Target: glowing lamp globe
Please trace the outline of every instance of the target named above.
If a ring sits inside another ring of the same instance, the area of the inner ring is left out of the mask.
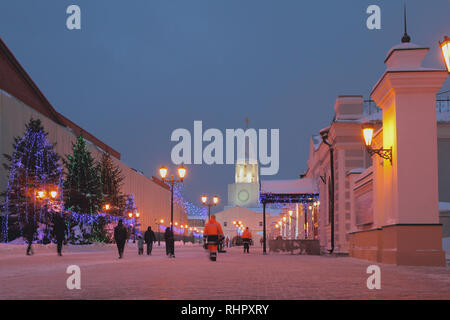
[[[165,222],[164,221],[162,218],[160,221],[161,224]]]
[[[55,191],[51,191],[50,194],[53,199],[57,197],[57,192]]]
[[[292,216],[293,215],[293,211],[291,210],[289,210],[289,216]]]
[[[286,223],[287,218],[285,217],[283,217],[283,221],[285,221]]]
[[[163,168],[162,166],[159,170],[159,173],[162,179],[165,179],[168,173],[168,169],[167,168],[163,166]]]
[[[373,135],[374,131],[374,128],[372,124],[364,124],[362,127],[362,132],[364,139],[364,140],[366,147],[370,147],[372,144]]]
[[[204,194],[201,198],[202,203],[205,204],[207,203],[208,197],[205,195]]]
[[[38,191],[37,193],[37,197],[40,198],[44,198],[45,196],[45,192],[43,191]]]
[[[213,200],[214,205],[217,205],[219,203],[219,199],[218,196],[215,196],[214,195]]]
[[[105,210],[109,210],[110,209],[110,205],[109,204],[105,204]]]
[[[450,38],[447,36],[445,36],[443,42],[439,42],[444,60],[447,68],[448,72],[450,72]]]
[[[138,218],[140,217],[140,213],[137,212],[136,215],[137,219]]]
[[[129,218],[132,218],[132,213],[130,211],[128,214]]]
[[[183,180],[187,172],[187,170],[182,166],[178,168],[178,176],[179,176],[181,180]]]

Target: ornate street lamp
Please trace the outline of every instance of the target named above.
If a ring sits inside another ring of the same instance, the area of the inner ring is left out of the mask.
[[[450,74],[450,38],[447,36],[445,36],[443,42],[439,42],[444,60],[448,71]]]
[[[373,136],[374,132],[374,128],[373,124],[367,123],[366,123],[362,125],[362,133],[363,135],[366,148],[370,156],[372,156],[376,154],[382,158],[385,159],[390,160],[390,161],[392,165],[392,147],[388,149],[380,148],[376,149],[372,148]]]
[[[162,166],[159,170],[160,175],[162,180],[167,183],[169,184],[171,193],[171,230],[173,233],[173,199],[174,189],[175,183],[182,183],[187,173],[187,170],[182,166],[180,166],[177,170],[177,172],[179,179],[175,179],[174,174],[173,176],[172,174],[170,178],[167,178],[168,174],[168,169],[164,166]]]
[[[210,212],[212,204],[214,206],[216,206],[219,202],[219,197],[215,195],[214,197],[213,195],[212,202],[210,199],[208,202],[208,196],[202,194],[201,199],[202,204],[208,207],[208,221],[210,218]]]

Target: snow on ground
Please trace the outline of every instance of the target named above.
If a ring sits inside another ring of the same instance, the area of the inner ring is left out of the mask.
[[[176,258],[170,259],[166,257],[164,248],[156,245],[151,256],[138,256],[135,244],[130,243],[126,246],[124,259],[118,260],[115,245],[68,246],[63,248],[63,257],[58,257],[54,246],[35,246],[35,255],[25,256],[25,245],[0,245],[0,299],[192,299],[196,300],[209,299],[425,299],[450,299],[450,267],[409,267],[378,264],[381,269],[381,290],[368,290],[366,284],[369,275],[365,272],[372,262],[343,257],[293,255],[280,253],[263,255],[259,246],[252,246],[249,254],[243,255],[241,247],[228,248],[227,253],[219,254],[217,263],[208,260],[206,251],[199,245],[177,246],[175,250]],[[71,265],[78,265],[81,270],[81,290],[69,290],[66,286],[68,275],[65,270]]]

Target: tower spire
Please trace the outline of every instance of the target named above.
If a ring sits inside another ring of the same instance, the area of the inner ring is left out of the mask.
[[[404,34],[401,40],[402,43],[409,43],[411,39],[410,37],[407,33],[407,21],[406,8],[406,4],[404,4]]]

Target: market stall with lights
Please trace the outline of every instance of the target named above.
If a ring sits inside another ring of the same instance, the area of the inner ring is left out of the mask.
[[[311,178],[301,178],[303,179],[287,180],[277,180],[261,181],[260,190],[260,201],[263,206],[263,253],[266,254],[266,238],[267,234],[266,227],[266,206],[269,204],[298,204],[298,203],[306,205],[311,204],[318,201],[319,195],[317,181]]]

